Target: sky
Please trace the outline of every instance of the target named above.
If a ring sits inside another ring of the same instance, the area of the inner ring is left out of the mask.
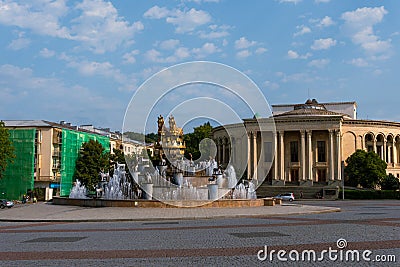
[[[210,61],[224,64],[244,73],[259,87],[269,104],[303,103],[308,98],[316,98],[319,102],[356,101],[358,105],[358,118],[400,121],[400,113],[396,110],[400,97],[399,87],[400,83],[400,2],[396,0],[267,0],[239,1],[217,0],[182,0],[158,1],[140,0],[130,1],[76,0],[72,1],[58,0],[0,0],[0,119],[17,120],[41,119],[57,122],[68,121],[76,125],[87,124],[121,130],[126,109],[132,97],[144,82],[158,72],[176,64],[194,61]],[[190,98],[196,89],[192,87],[187,90],[180,90],[179,94]]]

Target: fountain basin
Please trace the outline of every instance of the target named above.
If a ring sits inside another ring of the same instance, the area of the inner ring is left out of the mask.
[[[60,205],[80,206],[89,207],[120,207],[143,208],[186,208],[201,207],[205,208],[234,207],[248,207],[271,206],[278,204],[271,198],[249,199],[221,199],[213,201],[197,200],[190,200],[164,201],[139,199],[133,200],[114,200],[97,198],[99,199],[73,199],[65,197],[53,197],[53,204]]]

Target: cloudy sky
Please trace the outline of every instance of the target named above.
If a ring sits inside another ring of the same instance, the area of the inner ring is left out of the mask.
[[[303,102],[309,97],[323,102],[334,101],[357,101],[359,118],[379,119],[400,121],[400,112],[396,111],[400,98],[400,57],[400,2],[396,0],[349,1],[345,0],[263,0],[255,1],[201,0],[152,1],[146,0],[125,1],[81,0],[24,0],[18,1],[0,0],[0,119],[43,119],[53,121],[65,120],[77,124],[88,124],[120,130],[127,105],[135,90],[152,75],[165,68],[183,62],[200,60],[223,63],[243,72],[257,84],[270,104],[298,103]]]

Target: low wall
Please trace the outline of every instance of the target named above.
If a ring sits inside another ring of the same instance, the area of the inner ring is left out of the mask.
[[[268,206],[272,206],[276,203],[273,201],[264,201],[267,199],[224,199],[213,201],[192,200],[178,201],[167,201],[163,202],[156,200],[146,200],[142,199],[134,200],[120,200],[98,199],[73,199],[61,197],[53,197],[53,204],[60,205],[82,206],[87,207],[121,207],[144,208],[161,208],[198,207],[211,207],[209,208],[218,207],[251,207]]]

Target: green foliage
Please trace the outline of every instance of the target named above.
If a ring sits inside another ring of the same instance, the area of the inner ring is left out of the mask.
[[[2,175],[4,171],[5,171],[8,164],[13,162],[12,160],[15,158],[14,149],[12,142],[11,142],[9,134],[8,129],[6,129],[3,121],[0,121],[0,178],[2,178]]]
[[[388,190],[357,190],[345,189],[345,199],[399,199],[400,195],[398,191]],[[339,194],[339,198],[341,198],[342,194],[342,190],[340,190]]]
[[[76,162],[76,170],[74,178],[80,180],[89,190],[93,190],[98,183],[101,179],[100,172],[104,172],[108,171],[109,167],[109,154],[104,152],[105,150],[101,144],[97,141],[91,140],[89,142],[83,143],[80,154]]]
[[[202,160],[208,159],[209,155],[212,155],[210,150],[211,146],[211,140],[203,140],[206,138],[210,138],[211,136],[212,127],[209,122],[207,122],[200,126],[194,128],[194,132],[185,134],[183,138],[186,144],[185,155],[186,158],[190,159],[190,153],[194,161],[202,157]]]
[[[145,135],[143,133],[129,132],[125,132],[124,135],[125,136],[132,140],[140,141],[141,142],[145,141],[147,143],[154,143],[157,141],[158,137],[159,136],[155,133],[149,133]]]
[[[399,179],[394,176],[395,175],[389,174],[382,179],[380,183],[381,187],[381,189],[386,190],[391,190],[398,189],[399,185]]]
[[[347,165],[345,168],[346,184],[350,186],[355,186],[360,185],[365,188],[374,188],[386,175],[386,170],[387,166],[386,162],[381,159],[374,151],[366,152],[363,150],[356,150],[346,161]]]

